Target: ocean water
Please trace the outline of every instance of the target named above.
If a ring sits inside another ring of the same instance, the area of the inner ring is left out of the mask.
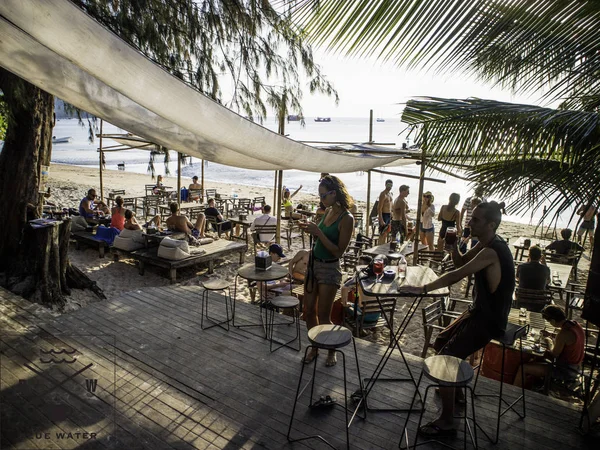
[[[304,127],[298,122],[287,122],[285,131],[291,138],[301,141],[317,141],[362,143],[369,141],[369,118],[333,118],[330,123],[317,123],[309,116]],[[76,119],[57,120],[53,133],[57,138],[70,136],[74,141],[63,144],[54,144],[52,152],[52,162],[57,163],[99,167],[98,138],[89,143],[88,128],[80,126]],[[205,168],[205,180],[272,188],[274,183],[274,172],[243,169],[207,162]],[[461,202],[473,193],[471,187],[463,180],[433,171],[427,171],[426,176],[444,181],[444,183],[425,181],[424,191],[431,191],[435,197],[436,209],[447,203],[449,195],[455,192],[461,194]],[[128,150],[115,152],[105,151],[106,168],[116,170],[119,163],[124,163],[126,172],[147,173],[148,169],[149,152],[145,150]],[[407,141],[406,125],[400,122],[399,117],[392,117],[373,124],[373,138],[376,143],[394,143],[398,146]],[[393,192],[396,196],[400,184],[406,184],[412,189],[408,201],[412,210],[417,208],[418,180],[403,177],[372,173],[371,188],[371,205],[377,198],[389,177],[395,182]],[[302,185],[302,192],[317,194],[319,174],[297,170],[284,171],[283,184],[293,190]],[[367,174],[362,172],[337,174],[343,180],[352,196],[357,200],[366,201],[367,193]],[[189,179],[195,175],[200,176],[201,160],[192,157],[192,163],[182,167],[182,179]],[[508,215],[504,219],[520,223],[538,224],[539,214],[533,215],[516,216]],[[418,165],[414,164],[384,170],[417,176],[421,173]],[[162,155],[157,155],[154,165],[156,173],[166,175],[166,170]],[[122,134],[126,131],[105,122],[103,126],[103,134]],[[170,152],[170,177],[177,177],[176,152]],[[277,131],[277,124],[274,118],[267,118],[262,126]],[[103,149],[108,150],[119,143],[103,138]],[[558,227],[567,226],[567,220],[558,220]],[[336,173],[334,168],[323,168],[324,172]]]

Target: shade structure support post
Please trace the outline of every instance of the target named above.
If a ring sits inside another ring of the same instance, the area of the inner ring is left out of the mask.
[[[414,240],[414,248],[413,265],[417,265],[418,259],[420,235],[422,207],[422,198],[424,191],[424,187],[426,163],[426,141],[427,139],[426,126],[424,126],[423,135],[423,142],[421,148],[422,151],[421,156],[421,162],[419,185],[419,190],[417,206],[417,214],[414,232],[415,233]]]
[[[203,198],[205,191],[206,187],[205,186],[205,161],[203,158],[201,161],[201,181],[202,191],[201,195]]]
[[[278,178],[278,183],[276,193],[277,200],[276,204],[277,218],[277,225],[276,242],[280,245],[281,237],[281,225],[282,207],[281,209],[282,203],[282,192],[283,184],[282,186],[283,178],[283,170],[279,170],[277,180]]]
[[[364,222],[366,224],[365,229],[364,231],[367,237],[369,237],[370,223],[370,211],[371,207],[370,206],[371,184],[371,170],[367,170],[367,201],[366,208],[367,208],[365,216],[366,218]]]
[[[178,164],[177,171],[177,200],[178,206],[181,202],[181,175],[182,159],[183,155],[179,152],[177,152],[177,166]]]
[[[278,177],[278,172],[277,169],[274,173],[274,187],[273,208],[273,212],[276,213],[278,211],[277,206],[277,201],[278,195],[277,197]]]
[[[103,118],[100,121],[100,125],[99,148],[99,172],[100,194],[100,199],[103,203],[104,200],[103,191],[103,159],[104,161],[103,152]]]
[[[369,131],[369,143],[373,143],[373,111],[371,108],[370,112]]]

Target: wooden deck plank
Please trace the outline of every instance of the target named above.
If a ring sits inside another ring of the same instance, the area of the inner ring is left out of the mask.
[[[285,436],[299,369],[300,354],[285,348],[270,355],[267,341],[244,330],[233,329],[228,333],[218,328],[202,331],[199,326],[200,319],[198,287],[150,288],[129,293],[113,301],[97,303],[77,312],[56,318],[41,313],[22,299],[9,297],[0,290],[0,314],[4,323],[11,322],[11,329],[22,334],[38,325],[50,334],[93,332],[117,334],[118,373],[124,377],[116,383],[118,394],[124,401],[116,402],[124,421],[130,416],[126,432],[119,427],[119,434],[133,438],[149,431],[155,439],[144,448],[157,448],[167,440],[170,448],[316,448],[318,441],[307,441],[306,445],[288,445]],[[497,448],[545,448],[555,444],[559,436],[563,448],[591,448],[571,427],[578,421],[578,411],[563,402],[527,392],[528,416],[523,422],[507,415],[503,418],[501,440]],[[405,416],[401,414],[370,414],[367,421],[358,420],[350,429],[353,448],[396,448]],[[298,422],[294,423],[294,437],[314,429],[340,447],[344,445],[343,410],[336,409],[319,415],[307,407],[308,395],[303,395],[297,409]],[[336,397],[341,397],[341,368],[325,369],[320,362],[317,371],[317,392],[333,392]],[[383,351],[382,346],[359,340],[357,344],[363,377],[370,375]],[[388,405],[410,400],[411,392],[403,386],[380,383],[372,394]],[[485,425],[491,426],[495,403],[486,399],[477,399],[477,413]],[[236,312],[242,320],[257,320],[258,307],[239,303]],[[108,355],[104,355],[96,369],[99,377],[108,377]],[[353,356],[348,353],[349,375],[353,390],[357,385]],[[218,317],[225,315],[218,304],[224,301],[217,293],[210,310]],[[481,378],[478,387],[486,391],[497,389],[497,382]],[[419,375],[421,359],[406,355],[412,370]],[[394,361],[386,369],[386,373],[399,372],[400,364]],[[408,430],[414,432],[418,416],[412,414]],[[293,330],[279,326],[282,335],[291,336]],[[493,448],[480,437],[481,448]],[[508,395],[515,395],[516,389],[507,385]],[[307,342],[303,324],[303,345]]]

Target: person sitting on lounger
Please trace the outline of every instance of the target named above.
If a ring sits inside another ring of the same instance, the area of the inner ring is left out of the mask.
[[[105,214],[109,214],[109,210],[106,204],[101,201],[95,202],[96,197],[97,197],[95,189],[91,188],[88,192],[86,196],[81,201],[79,207],[79,213],[81,217],[88,218],[92,218],[94,214],[99,212]]]
[[[135,216],[132,211],[127,209],[124,214],[125,219],[124,228],[124,229],[133,230],[141,230],[142,228],[135,218]]]
[[[195,240],[195,238],[204,238],[205,220],[206,222],[205,215],[201,213],[199,214],[195,224],[191,223],[186,216],[180,215],[179,210],[179,206],[176,202],[172,202],[169,206],[171,212],[171,216],[166,221],[167,228],[172,231],[181,232],[185,233],[191,240]]]
[[[215,206],[215,201],[213,197],[208,200],[208,208],[206,208],[205,213],[206,217],[211,217],[215,219],[217,223],[221,223],[221,232],[227,232],[231,230],[232,226],[231,222],[225,221],[221,213]],[[217,231],[217,227],[214,223],[213,226],[214,230]]]

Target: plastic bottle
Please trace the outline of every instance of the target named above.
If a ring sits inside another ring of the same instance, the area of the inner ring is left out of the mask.
[[[400,279],[404,279],[406,278],[407,266],[407,262],[404,256],[402,256],[399,261],[398,264],[398,275]]]
[[[400,232],[397,232],[396,235],[395,239],[397,244],[400,244],[401,242],[401,236]]]

